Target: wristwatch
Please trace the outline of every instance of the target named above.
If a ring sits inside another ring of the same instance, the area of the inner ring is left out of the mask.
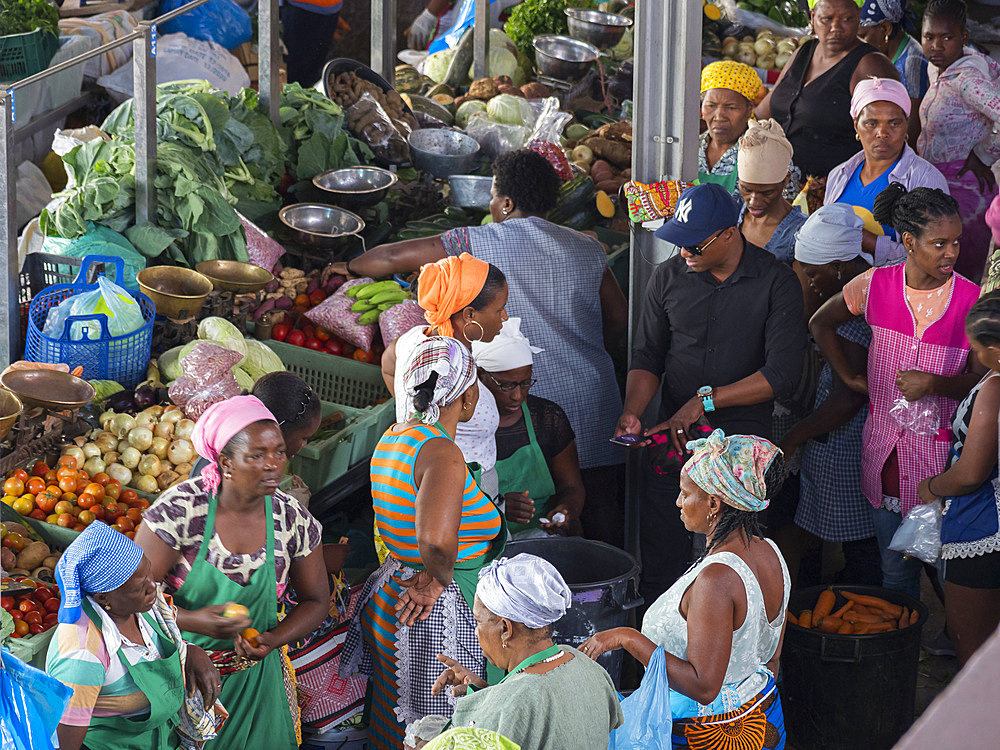
[[[703,404],[703,408],[706,413],[714,411],[715,407],[713,400],[713,396],[714,390],[712,386],[708,385],[699,388],[697,394],[702,400]]]

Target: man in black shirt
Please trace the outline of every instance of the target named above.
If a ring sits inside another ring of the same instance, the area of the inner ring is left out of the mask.
[[[770,439],[774,397],[793,392],[801,374],[807,342],[801,287],[793,271],[764,250],[745,241],[738,228],[739,209],[734,199],[720,186],[710,183],[689,188],[680,198],[673,218],[658,230],[656,236],[680,247],[680,253],[657,266],[647,285],[635,337],[623,411],[615,435],[668,433],[679,451],[688,442],[690,426],[704,415],[713,428],[721,428],[728,434],[753,434]],[[649,605],[684,571],[691,557],[690,536],[683,528],[675,503],[679,490],[679,476],[651,475],[640,503],[640,545],[643,567],[642,593]],[[659,387],[661,400],[656,426],[644,430],[640,418]]]

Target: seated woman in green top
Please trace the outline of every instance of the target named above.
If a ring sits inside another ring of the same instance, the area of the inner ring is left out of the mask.
[[[607,749],[611,732],[623,723],[621,708],[611,678],[603,667],[569,646],[556,646],[552,639],[552,625],[562,618],[572,603],[571,591],[560,574],[547,560],[528,554],[496,560],[480,572],[473,610],[477,638],[487,659],[508,674],[499,684],[490,686],[455,660],[442,656],[437,657],[447,667],[431,690],[437,694],[450,685],[457,700],[451,724],[456,727],[473,727],[495,731],[522,747],[537,750],[562,750],[566,748]]]
[[[182,641],[171,607],[153,584],[150,562],[144,557],[142,549],[129,538],[101,522],[94,522],[71,543],[57,565],[56,576],[63,594],[58,615],[59,621],[47,653],[46,672],[73,689],[73,694],[56,730],[61,749],[68,750],[164,750],[181,747],[183,731],[186,748],[215,736],[216,711],[204,712],[204,706],[213,707],[220,691],[220,675],[204,650]],[[185,704],[185,683],[188,689],[194,709]]]
[[[580,515],[584,507],[585,492],[573,430],[563,409],[549,400],[527,394],[534,381],[532,377],[533,355],[543,350],[531,346],[520,330],[520,319],[515,317],[505,321],[499,334],[489,342],[473,342],[472,349],[480,374],[480,382],[488,388],[495,398],[500,417],[495,435],[497,454],[496,466],[500,495],[504,500],[508,527],[514,539],[543,538],[559,532],[580,535]]]

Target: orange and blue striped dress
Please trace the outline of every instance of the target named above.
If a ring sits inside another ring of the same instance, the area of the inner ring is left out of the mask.
[[[374,451],[370,472],[376,526],[391,556],[407,567],[423,569],[415,529],[417,489],[413,477],[413,468],[420,450],[430,439],[451,437],[441,427],[424,425],[408,426],[396,424],[387,430]],[[378,750],[398,750],[403,744],[405,727],[396,716],[395,709],[399,702],[399,689],[397,685],[397,623],[395,607],[402,590],[398,570],[366,603],[361,619],[364,636],[372,656],[372,698],[369,737],[370,746]],[[467,470],[458,538],[457,564],[470,562],[485,556],[502,527],[499,510],[479,488]],[[410,663],[408,671],[411,675],[421,668],[415,661],[428,661],[425,672],[432,683],[426,684],[426,693],[442,668],[435,658],[441,646],[438,642],[409,647]]]

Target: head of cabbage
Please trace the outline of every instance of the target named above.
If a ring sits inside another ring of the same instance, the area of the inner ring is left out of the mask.
[[[435,53],[426,58],[422,67],[422,72],[436,83],[442,83],[447,76],[448,70],[455,53],[454,49],[447,49]]]
[[[238,353],[245,359],[247,352],[247,345],[242,333],[231,322],[220,317],[212,317],[204,318],[198,325],[198,335],[199,339],[212,342]]]
[[[490,120],[503,124],[520,126],[525,125],[525,112],[523,107],[531,108],[523,98],[508,94],[501,94],[489,100],[486,111]]]
[[[244,370],[252,377],[254,382],[264,375],[273,372],[282,371],[286,369],[279,357],[270,347],[254,339],[246,339],[247,357],[240,363],[239,367]]]
[[[468,100],[460,105],[457,110],[455,116],[455,124],[461,128],[465,128],[471,116],[478,113],[484,113],[487,109],[487,103],[480,100]]]

